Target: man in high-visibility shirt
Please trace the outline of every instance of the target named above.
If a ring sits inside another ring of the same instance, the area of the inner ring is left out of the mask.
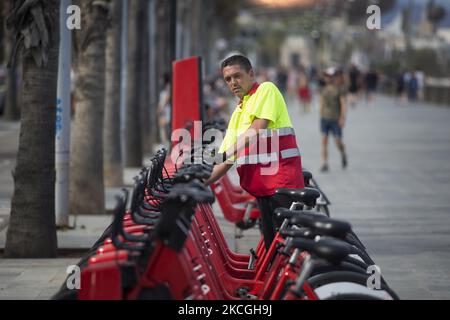
[[[236,162],[242,188],[252,195],[256,197],[261,214],[262,230],[266,247],[269,247],[281,222],[272,214],[277,207],[289,207],[291,204],[288,198],[274,194],[277,188],[304,188],[300,153],[298,149],[294,132],[283,96],[272,82],[256,83],[253,69],[249,60],[241,55],[235,55],[223,60],[221,67],[224,79],[232,93],[240,99],[238,104],[230,120],[227,131],[219,151],[225,161],[215,166],[211,176],[205,183],[207,185],[212,184],[223,176]]]

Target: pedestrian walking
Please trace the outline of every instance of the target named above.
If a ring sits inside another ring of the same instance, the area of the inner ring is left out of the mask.
[[[307,77],[305,74],[301,74],[299,82],[298,95],[301,107],[303,111],[303,112],[307,113],[311,111],[311,92],[308,81]]]
[[[351,65],[348,73],[349,85],[348,89],[349,95],[349,103],[352,108],[354,108],[358,99],[360,88],[360,80],[361,74],[359,70],[356,65],[352,64]]]
[[[324,79],[325,83],[320,95],[320,128],[322,135],[321,172],[326,172],[329,170],[328,161],[328,135],[331,133],[334,137],[335,142],[341,154],[341,159],[342,167],[346,168],[348,163],[342,132],[345,124],[346,114],[346,107],[345,92],[338,86],[336,76],[336,71],[334,68],[330,68],[325,71]]]
[[[366,101],[370,103],[374,101],[376,90],[377,92],[378,82],[378,76],[377,72],[373,69],[369,69],[371,70],[366,74],[365,80],[366,88]]]
[[[413,72],[412,71],[411,76],[408,82],[408,98],[409,102],[414,102],[418,99],[419,82],[415,72]]]
[[[297,102],[297,97],[298,97],[297,93],[299,81],[299,73],[296,69],[292,68],[288,73],[287,80],[287,92],[286,97],[287,105],[288,107],[299,104]]]
[[[162,143],[167,145],[170,144],[171,134],[171,97],[170,90],[171,92],[170,77],[167,73],[163,77],[163,87],[159,94],[159,98],[157,110],[159,123],[159,131]]]
[[[401,73],[397,75],[396,80],[396,96],[398,101],[402,102],[404,99],[405,84],[404,73]]]
[[[287,85],[288,75],[286,70],[285,67],[281,66],[279,66],[277,70],[276,77],[276,81],[279,88],[279,90],[282,94],[284,96],[286,95]]]
[[[417,96],[419,100],[423,100],[424,98],[425,79],[425,75],[423,71],[420,69],[418,69],[415,73],[417,79],[417,83],[418,89]]]

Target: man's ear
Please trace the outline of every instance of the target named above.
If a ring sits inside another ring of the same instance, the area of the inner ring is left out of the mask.
[[[250,69],[249,72],[250,77],[254,78],[255,74],[254,76],[254,73],[253,69]]]

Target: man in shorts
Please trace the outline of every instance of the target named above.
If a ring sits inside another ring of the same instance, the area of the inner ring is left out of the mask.
[[[334,68],[330,68],[325,71],[324,77],[325,85],[321,91],[320,102],[320,125],[322,137],[322,147],[321,172],[326,172],[329,170],[328,163],[328,136],[330,132],[334,137],[335,142],[341,154],[341,161],[343,169],[347,167],[347,157],[344,144],[342,138],[342,131],[345,123],[346,109],[345,91],[336,84],[336,71]]]

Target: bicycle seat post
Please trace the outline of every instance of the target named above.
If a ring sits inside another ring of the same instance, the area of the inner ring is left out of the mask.
[[[290,210],[296,210],[297,206],[298,206],[303,204],[300,202],[294,202],[296,201],[292,202],[291,207],[290,205]]]
[[[288,226],[289,222],[289,218],[288,220],[287,218],[283,220],[283,222],[278,230],[280,231],[285,229]],[[294,200],[291,205],[289,210],[295,210],[297,206],[297,205],[301,205],[301,203],[299,202],[295,202]]]
[[[297,279],[293,289],[292,290],[293,293],[298,296],[301,296],[302,292],[302,289],[303,285],[310,275],[314,267],[315,262],[310,253],[305,258],[303,263],[302,266],[300,274]]]
[[[296,248],[292,254],[289,260],[289,264],[293,266],[294,266],[296,261],[297,261],[298,257],[301,252],[300,249]]]

